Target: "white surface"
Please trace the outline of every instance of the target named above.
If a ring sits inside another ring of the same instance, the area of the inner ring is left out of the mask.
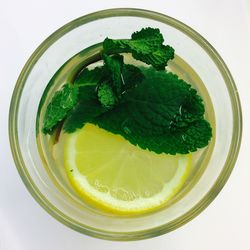
[[[245,0],[137,0],[93,0],[89,1],[77,0],[73,1],[59,0],[45,0],[41,1],[23,0],[0,0],[0,67],[1,71],[0,114],[0,154],[1,158],[0,177],[0,250],[69,250],[73,249],[82,250],[92,249],[113,250],[149,250],[153,249],[162,250],[199,250],[222,249],[233,250],[250,249],[250,239],[249,235],[250,221],[250,200],[249,196],[250,184],[250,166],[249,162],[250,136],[250,83],[249,79],[250,67],[249,59],[250,55],[250,3]],[[136,242],[112,242],[95,239],[80,234],[62,225],[45,212],[35,201],[27,191],[18,174],[12,159],[8,141],[8,108],[15,82],[25,62],[34,50],[48,35],[67,22],[80,16],[97,10],[115,7],[133,7],[149,9],[161,12],[176,18],[191,26],[201,34],[216,48],[227,64],[237,84],[242,103],[244,122],[244,130],[241,151],[235,168],[228,182],[223,190],[215,200],[203,213],[187,224],[175,231],[163,236],[148,240]]]

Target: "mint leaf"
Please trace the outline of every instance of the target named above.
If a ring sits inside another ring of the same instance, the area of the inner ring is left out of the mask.
[[[174,50],[171,46],[167,45],[162,45],[164,40],[162,35],[159,29],[146,28],[132,34],[131,39],[120,39],[116,40],[107,38],[104,40],[103,45],[104,52],[108,54],[121,53],[132,53],[132,56],[136,59],[144,62],[152,66],[158,70],[162,70],[166,67],[169,60],[174,58]]]
[[[148,134],[154,135],[158,134],[162,134],[169,130],[173,130],[177,127],[184,126],[188,126],[189,123],[201,118],[204,113],[204,106],[200,97],[198,96],[196,91],[188,84],[185,81],[181,80],[175,74],[163,72],[158,72],[153,69],[145,69],[143,70],[145,77],[144,82],[128,92],[124,97],[127,107],[126,112],[128,117],[126,121],[126,125],[132,131],[143,135]]]
[[[97,94],[98,95],[98,99],[103,106],[109,109],[113,108],[118,102],[118,100],[115,94],[114,93],[113,89],[111,87],[108,83],[104,83],[99,86]]]
[[[43,131],[45,134],[49,134],[53,132],[54,129],[58,124],[61,121],[65,118],[70,110],[76,105],[77,101],[78,89],[73,86],[69,84],[65,84],[62,88],[62,89],[56,92],[55,93],[52,99],[47,108],[44,118]]]
[[[131,37],[133,41],[134,40],[145,40],[145,44],[146,42],[150,47],[155,46],[156,48],[165,41],[159,29],[155,28],[147,27],[148,28],[144,28],[139,31],[133,33]]]
[[[79,87],[79,97],[78,95],[79,100],[78,104],[73,108],[64,123],[64,124],[63,128],[65,132],[70,133],[71,133],[80,128],[84,126],[85,123],[89,122],[93,122],[94,119],[101,114],[107,111],[100,103],[97,98],[96,91],[96,85],[87,85]]]
[[[123,67],[123,56],[119,55],[112,56],[112,57],[105,54],[103,55],[104,63],[104,67],[106,67],[109,73],[111,78],[109,83],[111,88],[112,88],[118,100],[119,99],[121,98],[122,88],[122,80],[121,76]]]
[[[104,72],[108,72],[108,77],[101,82],[97,82],[97,93],[98,99],[103,106],[104,107],[110,109],[114,107],[117,104],[121,97],[122,93],[122,76],[123,60],[123,56],[119,55],[112,56],[112,57],[105,54],[103,54],[103,58],[104,62],[103,70]]]
[[[157,153],[165,153],[174,154],[179,153],[183,154],[194,151],[207,145],[212,135],[210,126],[208,122],[204,120],[204,106],[202,101],[195,90],[188,84],[172,73],[158,72],[152,69],[142,69],[145,75],[145,79],[141,84],[127,92],[123,98],[123,102],[111,110],[100,115],[93,120],[93,123],[113,133],[121,135],[132,143],[141,147]]]

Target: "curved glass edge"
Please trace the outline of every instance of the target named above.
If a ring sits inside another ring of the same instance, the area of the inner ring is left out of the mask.
[[[94,237],[109,240],[125,241],[138,240],[155,237],[174,230],[190,221],[206,208],[214,199],[223,187],[228,179],[236,162],[240,147],[242,132],[242,115],[240,101],[237,89],[233,79],[226,65],[215,49],[199,34],[191,28],[183,23],[171,17],[155,12],[141,9],[125,8],[119,8],[117,9],[108,9],[89,14],[78,18],[68,23],[56,31],[45,40],[35,51],[28,60],[20,74],[13,92],[9,112],[9,137],[12,154],[18,171],[27,189],[38,203],[53,217],[67,226],[81,233]],[[170,25],[175,28],[186,34],[203,48],[212,59],[217,66],[221,73],[227,86],[232,104],[233,116],[233,135],[227,160],[221,173],[213,186],[202,199],[191,209],[186,213],[174,220],[164,225],[146,230],[131,232],[117,232],[103,231],[80,224],[64,214],[51,204],[39,190],[35,185],[26,169],[21,153],[18,140],[17,127],[17,121],[19,104],[23,88],[26,80],[29,74],[36,62],[45,51],[58,39],[71,30],[79,26],[95,20],[101,19],[115,16],[133,16],[146,18],[158,21]]]

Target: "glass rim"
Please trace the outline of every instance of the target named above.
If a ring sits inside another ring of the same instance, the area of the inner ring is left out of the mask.
[[[13,92],[9,112],[9,140],[14,161],[20,176],[26,187],[37,202],[51,215],[56,219],[65,225],[81,233],[98,238],[112,240],[127,241],[144,239],[158,236],[176,229],[194,218],[208,206],[215,198],[224,186],[230,175],[234,167],[240,148],[242,133],[242,117],[241,106],[237,89],[231,74],[223,60],[210,43],[194,30],[185,24],[173,18],[163,14],[148,10],[131,8],[116,8],[98,11],[78,18],[66,24],[57,30],[46,39],[41,44],[33,53],[24,66],[19,76]],[[63,213],[58,209],[39,191],[28,172],[21,154],[18,137],[18,124],[17,120],[20,100],[25,83],[28,76],[36,62],[49,47],[57,40],[68,32],[79,26],[96,20],[116,16],[128,16],[148,18],[171,26],[186,34],[203,48],[217,66],[225,82],[230,98],[233,116],[233,133],[229,151],[226,161],[220,174],[211,188],[201,200],[187,212],[174,220],[160,226],[151,228],[146,230],[130,232],[114,232],[101,230],[79,223]]]

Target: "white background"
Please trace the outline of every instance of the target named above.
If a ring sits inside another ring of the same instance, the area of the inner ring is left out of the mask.
[[[70,0],[45,0],[41,1],[23,0],[0,0],[0,152],[0,250],[7,250],[95,250],[99,249],[106,250],[149,250],[153,249],[162,250],[208,250],[212,249],[241,250],[250,249],[250,166],[249,162],[250,156],[250,38],[250,3],[246,0],[113,0]],[[180,20],[192,27],[206,38],[217,50],[224,59],[230,70],[237,84],[242,103],[244,122],[244,129],[242,145],[239,157],[233,173],[223,190],[215,200],[203,213],[187,224],[175,231],[163,236],[152,239],[136,242],[112,242],[95,239],[80,234],[62,225],[49,215],[38,205],[25,188],[18,174],[12,159],[8,139],[8,110],[12,92],[17,78],[25,62],[38,45],[49,35],[64,24],[80,16],[97,10],[115,7],[133,7],[149,9],[164,13]]]

